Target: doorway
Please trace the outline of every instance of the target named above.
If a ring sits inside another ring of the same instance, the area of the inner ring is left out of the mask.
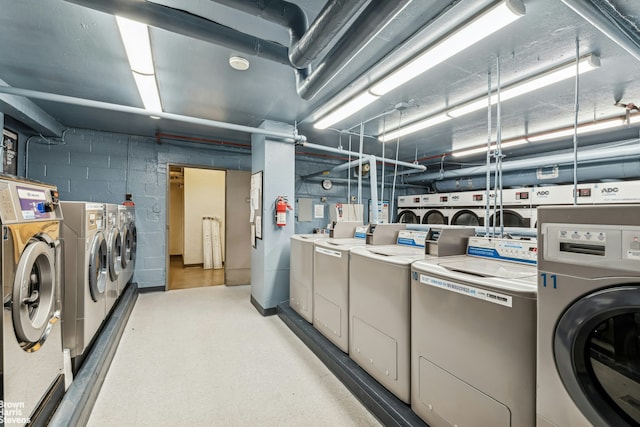
[[[249,204],[250,172],[225,170],[186,165],[168,164],[167,217],[167,235],[166,290],[173,290],[212,286],[250,284],[250,249]]]

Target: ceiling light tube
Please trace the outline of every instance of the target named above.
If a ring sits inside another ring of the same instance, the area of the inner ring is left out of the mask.
[[[378,139],[383,142],[391,141],[403,136],[413,133],[426,128],[431,127],[436,125],[447,121],[452,118],[444,114],[440,114],[404,127],[399,128],[391,132],[381,135]]]
[[[400,86],[473,45],[481,40],[505,27],[525,15],[525,8],[520,0],[505,0],[490,8],[444,38],[431,47],[372,86],[370,90],[373,94],[381,96]]]
[[[379,97],[366,91],[348,101],[326,116],[314,124],[315,129],[325,129],[334,124],[350,116],[378,99]]]
[[[528,79],[508,86],[502,89],[500,96],[501,101],[505,101],[534,91],[564,80],[575,77],[576,64],[575,60],[571,62]],[[488,103],[486,96],[482,98],[449,110],[446,113],[452,117],[457,118],[472,112],[487,108]],[[593,55],[589,55],[579,60],[579,75],[594,70],[600,66],[600,62],[598,57]],[[492,92],[491,105],[497,104],[497,99],[496,92]]]
[[[625,125],[625,120],[621,118],[614,118],[616,119],[605,120],[598,122],[588,123],[579,125],[577,129],[577,134],[583,134],[603,130],[609,129]],[[532,142],[537,142],[571,136],[574,134],[574,128],[572,127],[554,131],[546,132],[527,138]]]
[[[121,17],[116,16],[117,23],[125,49],[130,65],[132,71],[142,74],[154,74],[154,67],[151,50],[149,34],[147,25]]]
[[[474,154],[483,153],[487,151],[487,146],[485,145],[483,146],[457,151],[452,153],[452,157],[462,157]],[[501,148],[504,149],[526,144],[528,143],[527,139],[521,138],[515,140],[507,141],[501,143]],[[492,143],[489,150],[496,150],[496,143]]]
[[[138,90],[143,102],[145,109],[151,111],[159,112],[163,111],[156,82],[155,75],[145,75],[133,72],[133,74]]]

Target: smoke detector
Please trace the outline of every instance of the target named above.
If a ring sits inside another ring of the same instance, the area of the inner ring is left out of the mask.
[[[234,69],[240,71],[244,71],[248,69],[250,64],[248,60],[245,58],[237,56],[233,56],[229,58],[229,65]]]

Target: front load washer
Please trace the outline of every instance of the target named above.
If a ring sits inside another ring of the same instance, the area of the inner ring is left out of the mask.
[[[104,229],[104,204],[85,202],[60,202],[64,216],[64,224],[62,228],[62,236],[64,251],[65,276],[63,318],[63,345],[70,350],[74,372],[79,369],[89,348],[98,332],[106,315],[106,293],[108,269],[107,256],[108,252]]]
[[[624,427],[640,425],[640,214],[640,205],[597,205],[589,206],[540,208],[538,213],[540,242],[538,288],[538,310],[537,427],[615,426]]]
[[[114,204],[105,204],[105,224],[106,222],[105,232],[107,244],[107,269],[108,273],[107,277],[106,296],[106,313],[109,314],[118,299],[118,289],[120,277],[122,270],[122,241],[118,219],[118,205]]]
[[[535,427],[536,275],[535,261],[537,256],[535,242],[506,239],[494,239],[471,237],[466,255],[416,261],[412,267],[411,300],[411,406],[413,411],[432,427],[454,426]]]
[[[396,245],[365,246],[352,248],[349,271],[349,356],[374,378],[405,403],[409,403],[409,352],[410,266],[412,262],[425,257],[425,242],[427,231],[399,230]]]
[[[2,413],[4,425],[45,425],[55,409],[64,391],[63,357],[61,324],[62,294],[62,249],[59,238],[61,223],[63,216],[59,207],[56,187],[8,176],[0,176],[0,217],[2,228],[2,283],[4,308],[2,338],[2,384],[0,391],[4,409]]]
[[[370,224],[365,238],[339,239],[332,238],[314,242],[313,281],[313,326],[328,339],[344,352],[348,352],[348,343],[349,331],[348,327],[349,315],[349,277],[350,249],[367,244],[390,244],[394,242],[399,229],[404,229],[405,224]],[[356,232],[357,237],[361,235],[357,230]]]
[[[137,231],[135,223],[135,208],[131,206],[118,205],[118,219],[122,242],[122,247],[121,262],[122,270],[119,279],[118,295],[121,295],[126,287],[132,280],[135,268],[135,262],[137,246]]]

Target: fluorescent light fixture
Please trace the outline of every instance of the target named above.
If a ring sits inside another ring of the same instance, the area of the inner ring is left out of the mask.
[[[130,65],[132,71],[142,74],[154,74],[154,67],[150,44],[149,34],[147,25],[121,17],[116,16],[116,20]]]
[[[576,61],[571,62],[541,74],[517,83],[513,84],[501,89],[500,98],[501,102],[529,93],[569,78],[575,77],[576,73]],[[447,114],[454,118],[460,117],[469,113],[487,108],[488,104],[487,97],[482,98],[452,109],[448,110]],[[579,60],[578,67],[579,75],[593,70],[600,66],[599,58],[593,55],[589,55]],[[495,105],[498,101],[497,96],[497,92],[492,92],[491,105]]]
[[[400,86],[473,45],[510,24],[525,15],[525,6],[518,0],[505,0],[490,8],[444,38],[409,62],[397,69],[377,83],[372,86],[370,90],[373,94],[381,96]]]
[[[418,131],[447,121],[452,118],[444,114],[439,115],[430,117],[429,119],[420,121],[415,123],[398,129],[380,136],[379,135],[379,140],[383,142],[388,142],[408,134],[410,134]]]
[[[325,129],[351,115],[378,99],[378,96],[373,95],[367,91],[362,93],[354,98],[353,98],[314,124],[315,129]]]
[[[577,134],[583,134],[623,126],[625,123],[624,119],[620,118],[606,120],[579,125],[577,129]],[[534,142],[544,141],[559,138],[571,136],[574,134],[574,127],[554,131],[541,133],[541,134],[528,137],[529,141]]]
[[[452,153],[452,157],[462,157],[474,154],[483,153],[487,151],[487,145],[479,146],[479,147],[462,150]],[[526,144],[528,143],[527,139],[523,138],[519,138],[519,139],[508,141],[501,143],[501,148],[504,149]],[[496,143],[492,143],[489,150],[495,150],[497,146]]]
[[[133,72],[133,75],[139,92],[146,110],[159,112],[162,111],[161,103],[158,92],[156,81],[154,75],[144,75]]]

